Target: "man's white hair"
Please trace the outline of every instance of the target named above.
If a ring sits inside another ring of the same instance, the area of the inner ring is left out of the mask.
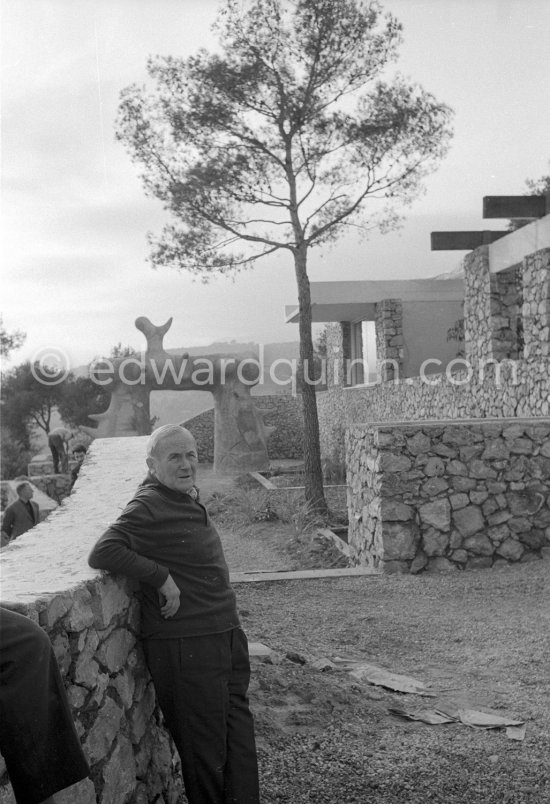
[[[188,429],[178,425],[168,424],[160,427],[152,433],[147,443],[146,450],[147,457],[155,457],[159,446],[160,442],[166,438],[176,435],[186,434],[190,436],[195,444],[195,438]]]

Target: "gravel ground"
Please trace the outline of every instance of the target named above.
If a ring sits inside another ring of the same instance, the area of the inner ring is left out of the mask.
[[[351,578],[245,584],[236,587],[243,623],[251,641],[262,641],[275,651],[272,664],[254,662],[250,701],[256,718],[264,804],[317,802],[403,804],[472,802],[482,804],[543,804],[550,801],[550,729],[548,660],[550,644],[549,562],[541,561],[498,569],[436,575]],[[503,731],[481,731],[459,724],[430,726],[397,718],[388,711],[390,707],[414,708],[460,706],[503,714],[528,722],[524,742],[509,741]],[[354,680],[345,670],[320,671],[313,666],[314,659],[335,656],[363,660],[432,684],[435,699],[395,693]]]
[[[258,523],[254,528],[253,532],[247,531],[238,533],[223,527],[218,527],[228,565],[233,572],[243,572],[255,570],[291,570],[297,568],[297,562],[286,548],[294,535],[291,526],[274,528],[268,523]]]

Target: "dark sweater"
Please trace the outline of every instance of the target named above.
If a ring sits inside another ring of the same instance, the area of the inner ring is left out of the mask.
[[[225,632],[239,626],[235,596],[229,582],[229,574],[220,539],[203,506],[189,495],[168,488],[149,476],[140,487],[121,515],[106,531],[96,544],[89,557],[89,566],[138,580],[141,587],[142,637],[147,638],[175,638]],[[170,574],[181,592],[179,609],[172,618],[164,619],[160,610],[163,602],[159,590]]]

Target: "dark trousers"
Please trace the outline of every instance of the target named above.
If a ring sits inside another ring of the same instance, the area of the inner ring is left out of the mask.
[[[246,636],[240,628],[225,633],[177,639],[146,640],[144,644],[146,657],[165,722],[180,756],[186,793],[189,804],[259,804],[259,785],[253,723],[247,697],[250,669]]]
[[[68,453],[66,450],[65,443],[60,435],[49,435],[48,442],[52,456],[54,468],[54,473],[59,473],[60,469],[59,467],[61,462],[61,472],[66,473],[68,472]]]
[[[55,656],[47,634],[37,625],[26,617],[4,608],[0,608],[0,750],[5,760],[17,804],[37,804],[55,793],[87,777],[89,769],[76,732]]]

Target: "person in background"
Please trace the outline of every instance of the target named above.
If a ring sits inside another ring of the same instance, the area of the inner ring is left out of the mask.
[[[97,542],[89,557],[89,566],[139,580],[141,587],[141,631],[146,659],[165,720],[180,756],[188,804],[259,804],[259,784],[253,722],[247,695],[250,672],[247,638],[240,626],[234,592],[229,583],[229,574],[220,539],[205,509],[199,502],[195,480],[198,462],[196,445],[191,432],[177,425],[164,425],[152,433],[147,446],[148,475],[122,513]]]
[[[17,804],[56,804],[54,794],[87,777],[90,771],[74,725],[62,680],[53,649],[47,634],[36,623],[18,613],[0,606],[0,750],[4,758]]]
[[[48,443],[52,456],[55,473],[68,473],[68,443],[72,437],[71,432],[65,428],[59,427],[49,432],[48,437]]]
[[[82,464],[86,455],[87,451],[86,447],[82,444],[77,444],[74,448],[72,453],[73,457],[77,462],[76,466],[72,468],[71,473],[71,480],[70,489],[71,491],[78,477],[80,470]]]
[[[27,531],[40,521],[39,505],[32,500],[33,494],[33,489],[31,485],[28,481],[22,481],[16,485],[16,491],[18,495],[18,499],[6,507],[2,522],[0,537],[0,547],[3,547]]]

